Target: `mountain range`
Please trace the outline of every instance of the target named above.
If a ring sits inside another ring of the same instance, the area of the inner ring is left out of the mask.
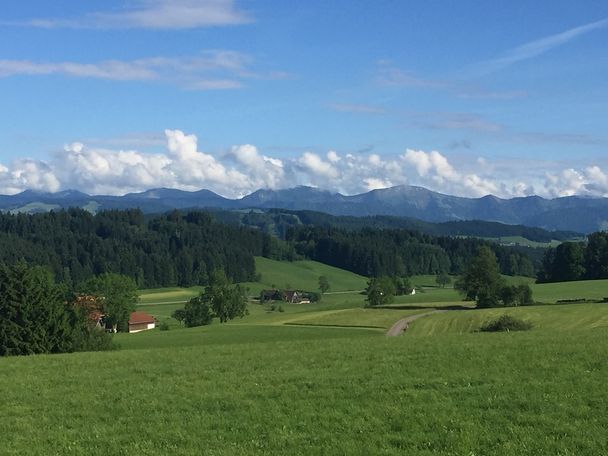
[[[138,193],[130,193],[122,196],[96,195],[92,196],[76,190],[68,190],[55,193],[47,193],[28,190],[15,195],[0,195],[0,210],[31,213],[71,207],[81,207],[93,212],[106,209],[140,208],[144,213],[157,213],[175,209],[198,208],[210,208],[234,210],[279,208],[283,209],[320,211],[333,215],[360,216],[385,215],[414,218],[431,222],[443,222],[457,220],[480,220],[537,227],[549,230],[561,230],[588,233],[608,228],[608,198],[593,198],[581,196],[572,196],[550,199],[534,196],[503,199],[490,195],[479,198],[468,198],[442,194],[421,187],[411,186],[398,186],[350,196],[310,187],[301,186],[293,188],[278,190],[259,190],[238,199],[227,199],[208,190],[191,192],[165,188],[153,189]]]

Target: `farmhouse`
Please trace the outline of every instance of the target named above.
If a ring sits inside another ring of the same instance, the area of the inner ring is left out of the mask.
[[[155,328],[155,321],[154,317],[144,312],[140,311],[136,311],[131,313],[128,324],[128,333],[134,333]]]
[[[295,303],[300,304],[310,303],[310,300],[307,295],[303,292],[299,291],[285,290],[282,297],[284,301],[291,303]]]
[[[301,291],[289,290],[280,290],[272,289],[270,290],[263,290],[260,294],[260,299],[262,302],[267,301],[282,301],[294,304],[306,304],[310,303],[310,293],[305,292]]]
[[[103,328],[103,313],[101,312],[102,306],[99,298],[95,296],[91,295],[78,295],[75,299],[74,306],[82,310],[86,316],[87,320],[91,325],[99,328]]]

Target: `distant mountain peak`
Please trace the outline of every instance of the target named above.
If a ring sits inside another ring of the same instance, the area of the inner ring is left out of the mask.
[[[91,196],[78,190],[72,189],[67,189],[53,194],[55,196],[60,198],[79,197],[87,197]]]

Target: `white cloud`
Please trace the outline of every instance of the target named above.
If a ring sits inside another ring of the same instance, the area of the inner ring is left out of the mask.
[[[3,193],[12,194],[27,189],[43,191],[58,191],[61,187],[60,181],[54,173],[51,167],[46,162],[27,159],[19,159],[14,162],[9,170],[9,168],[0,164],[0,189]]]
[[[246,12],[236,7],[234,0],[136,0],[132,2],[125,2],[125,7],[120,10],[93,12],[77,18],[37,18],[16,25],[21,25],[45,28],[133,28],[156,29],[189,29],[203,27],[237,25],[252,22],[252,17]]]
[[[463,174],[455,170],[446,157],[440,153],[436,151],[427,152],[408,149],[402,157],[406,163],[414,167],[420,177],[429,179],[435,183],[435,187],[458,194],[463,194],[467,196],[483,196],[489,194],[495,194],[499,192],[499,186],[488,178],[483,178],[475,174]]]
[[[510,194],[514,197],[523,197],[533,195],[535,194],[534,186],[524,182],[518,181],[512,187]]]
[[[235,146],[232,147],[232,153],[240,164],[242,164],[247,171],[251,188],[277,188],[281,187],[284,181],[285,174],[282,160],[262,155],[260,155],[256,147],[252,145],[246,144],[247,145]]]
[[[608,174],[602,170],[599,166],[593,165],[580,170],[570,168],[554,173],[546,173],[544,187],[547,194],[553,197],[560,197],[584,194],[586,195],[608,197]]]
[[[167,151],[163,153],[150,153],[129,149],[125,150],[91,147],[81,141],[68,144],[49,161],[22,159],[0,165],[0,194],[12,194],[28,189],[55,191],[73,188],[92,194],[122,194],[160,187],[176,188],[191,191],[206,188],[227,197],[239,197],[261,188],[287,188],[299,185],[311,185],[346,194],[354,194],[404,184],[419,185],[443,193],[473,197],[491,194],[502,197],[527,196],[536,192],[542,196],[553,197],[578,194],[608,196],[608,173],[598,165],[581,168],[551,166],[519,160],[503,161],[480,157],[461,158],[454,161],[440,152],[408,149],[399,156],[364,153],[341,153],[331,149],[324,155],[310,151],[288,158],[267,156],[251,144],[235,145],[219,154],[202,151],[197,136],[177,130],[165,130]]]
[[[249,178],[244,174],[235,169],[228,168],[214,157],[198,150],[198,143],[196,135],[186,135],[178,130],[166,130],[165,133],[167,137],[169,150],[172,160],[166,167],[171,176],[179,186],[195,189],[199,189],[209,185],[225,193],[239,184],[246,186]]]
[[[578,37],[596,30],[608,27],[608,18],[598,21],[573,28],[560,33],[545,37],[525,44],[510,50],[501,57],[476,64],[472,71],[476,74],[481,75],[497,71],[521,61],[533,58],[543,54],[557,47],[568,43]]]
[[[586,184],[586,188],[593,193],[597,193],[605,195],[608,195],[608,175],[601,170],[598,166],[591,166],[585,169],[588,183]]]
[[[316,154],[311,152],[305,152],[298,161],[302,169],[309,173],[310,177],[317,178],[317,177],[334,179],[338,177],[338,172],[331,164],[322,160],[323,159]]]
[[[341,158],[337,152],[332,150],[329,150],[327,154],[327,158],[330,162],[334,164],[337,163],[341,160]]]
[[[0,60],[0,77],[7,77],[21,75],[33,76],[52,75],[120,81],[152,81],[177,85],[190,90],[212,90],[233,89],[243,87],[244,81],[254,79],[285,79],[285,73],[258,71],[253,68],[254,61],[252,57],[237,51],[225,50],[205,50],[194,56],[180,57],[153,57],[122,61],[118,60],[108,60],[90,63],[72,62],[38,62],[26,60]]]
[[[394,185],[390,182],[392,181],[376,178],[366,178],[362,180],[365,184],[368,191],[392,187]]]

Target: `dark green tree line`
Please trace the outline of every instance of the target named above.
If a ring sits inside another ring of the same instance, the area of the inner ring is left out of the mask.
[[[304,226],[289,229],[286,238],[299,255],[366,276],[409,276],[422,274],[463,273],[471,260],[482,245],[491,249],[497,257],[501,272],[510,275],[519,275],[534,276],[534,267],[530,259],[521,251],[478,239],[450,237],[438,237],[411,231],[366,228],[358,231],[349,231],[337,228]]]
[[[603,279],[608,278],[608,232],[598,232],[590,234],[586,243],[580,242],[565,242],[554,248],[548,249],[544,256],[541,270],[538,276],[538,282],[550,282]]]
[[[181,213],[176,211],[147,219],[140,210],[108,211],[93,215],[81,209],[71,209],[34,215],[0,213],[0,262],[12,264],[21,259],[50,268],[56,280],[69,284],[79,284],[94,276],[110,272],[129,276],[141,287],[206,285],[210,272],[221,267],[233,281],[248,281],[255,277],[254,255],[280,259],[285,255],[284,246],[278,239],[250,228],[230,226],[216,222],[210,214],[200,211]]]

